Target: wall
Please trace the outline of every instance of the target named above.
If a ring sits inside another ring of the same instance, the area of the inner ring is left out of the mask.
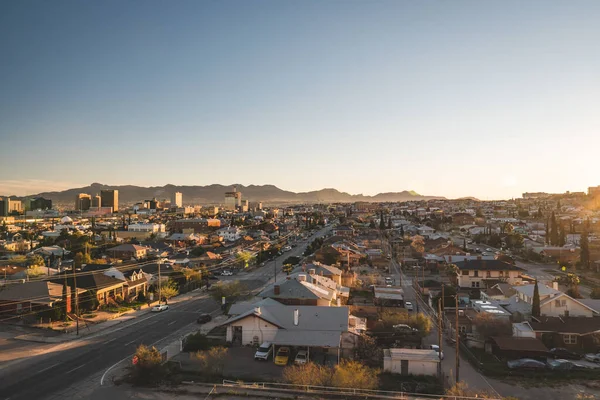
[[[276,326],[253,315],[240,320],[236,321],[227,326],[226,337],[226,342],[231,342],[233,339],[233,326],[242,326],[242,345],[252,345],[254,342],[254,336],[258,336],[260,343],[273,340],[279,328]]]
[[[561,306],[557,307],[554,300],[551,300],[547,303],[541,306],[541,315],[546,316],[564,316],[566,311],[568,311],[570,316],[593,317],[593,312],[589,309],[580,304],[565,296],[561,296],[555,300],[562,301],[566,299],[566,306]]]
[[[412,360],[408,362],[408,370],[407,374],[418,375],[426,375],[437,376],[437,362],[425,361],[418,361]],[[390,357],[384,357],[384,371],[388,371],[394,373],[401,374],[401,360],[397,359],[393,359]]]

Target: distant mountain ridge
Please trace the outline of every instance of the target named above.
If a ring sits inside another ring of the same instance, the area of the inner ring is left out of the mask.
[[[445,199],[440,196],[424,196],[412,191],[380,193],[374,196],[352,195],[333,188],[325,188],[317,191],[303,192],[298,193],[283,190],[273,185],[251,185],[245,186],[240,184],[230,185],[215,184],[204,186],[180,186],[168,184],[164,186],[150,187],[144,187],[129,185],[119,186],[115,185],[111,186],[93,182],[90,186],[69,189],[62,191],[46,192],[26,197],[41,196],[52,200],[57,203],[74,202],[77,194],[86,193],[93,195],[99,194],[102,189],[115,189],[119,191],[119,203],[128,204],[151,199],[155,197],[160,200],[165,199],[170,199],[174,192],[182,192],[184,204],[223,204],[225,192],[232,191],[235,185],[242,194],[242,199],[253,202],[260,201],[264,203],[290,203],[347,202],[365,201],[380,202],[392,202],[416,200]]]

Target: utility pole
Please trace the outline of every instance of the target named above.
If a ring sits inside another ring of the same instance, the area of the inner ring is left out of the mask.
[[[73,284],[74,288],[75,304],[75,308],[76,328],[76,334],[79,335],[79,316],[78,297],[76,279],[76,269],[74,264],[73,267]]]
[[[441,302],[443,301],[443,297],[438,300],[438,336],[439,356],[438,373],[440,380],[443,386],[442,363],[442,309]]]
[[[159,306],[161,303],[161,261],[159,258],[158,265],[158,298]]]
[[[459,377],[460,360],[459,343],[459,309],[458,292],[455,297],[455,308],[456,306],[455,315],[455,324],[456,356],[455,354],[456,359],[456,363],[455,367],[456,371],[456,384],[458,384],[460,380]]]

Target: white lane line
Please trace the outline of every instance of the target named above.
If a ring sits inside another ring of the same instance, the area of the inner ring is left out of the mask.
[[[107,341],[102,344],[106,344],[105,345],[112,342],[116,340],[116,338],[114,338],[112,339]]]
[[[133,340],[125,344],[124,346],[128,346],[128,345],[132,344],[138,340],[136,339],[134,340]]]
[[[79,366],[65,373],[68,374],[85,366],[87,364],[83,364]]]
[[[42,373],[60,364],[61,363],[56,363],[52,365],[46,368],[45,368],[38,372],[38,373]]]
[[[177,320],[175,320],[167,324],[169,326],[177,322]]]

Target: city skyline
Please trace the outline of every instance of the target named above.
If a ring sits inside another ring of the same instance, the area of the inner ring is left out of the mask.
[[[600,55],[595,38],[600,37],[600,2],[398,2],[274,2],[211,2],[77,3],[56,1],[31,7],[20,2],[0,4],[0,49],[6,61],[0,67],[0,139],[0,166],[6,173],[0,181],[0,193],[21,195],[88,185],[92,183],[148,185],[270,184],[299,193],[331,187],[354,195],[409,190],[428,195],[498,199],[517,197],[524,192],[582,191],[599,183],[594,151],[600,143],[600,74]]]

